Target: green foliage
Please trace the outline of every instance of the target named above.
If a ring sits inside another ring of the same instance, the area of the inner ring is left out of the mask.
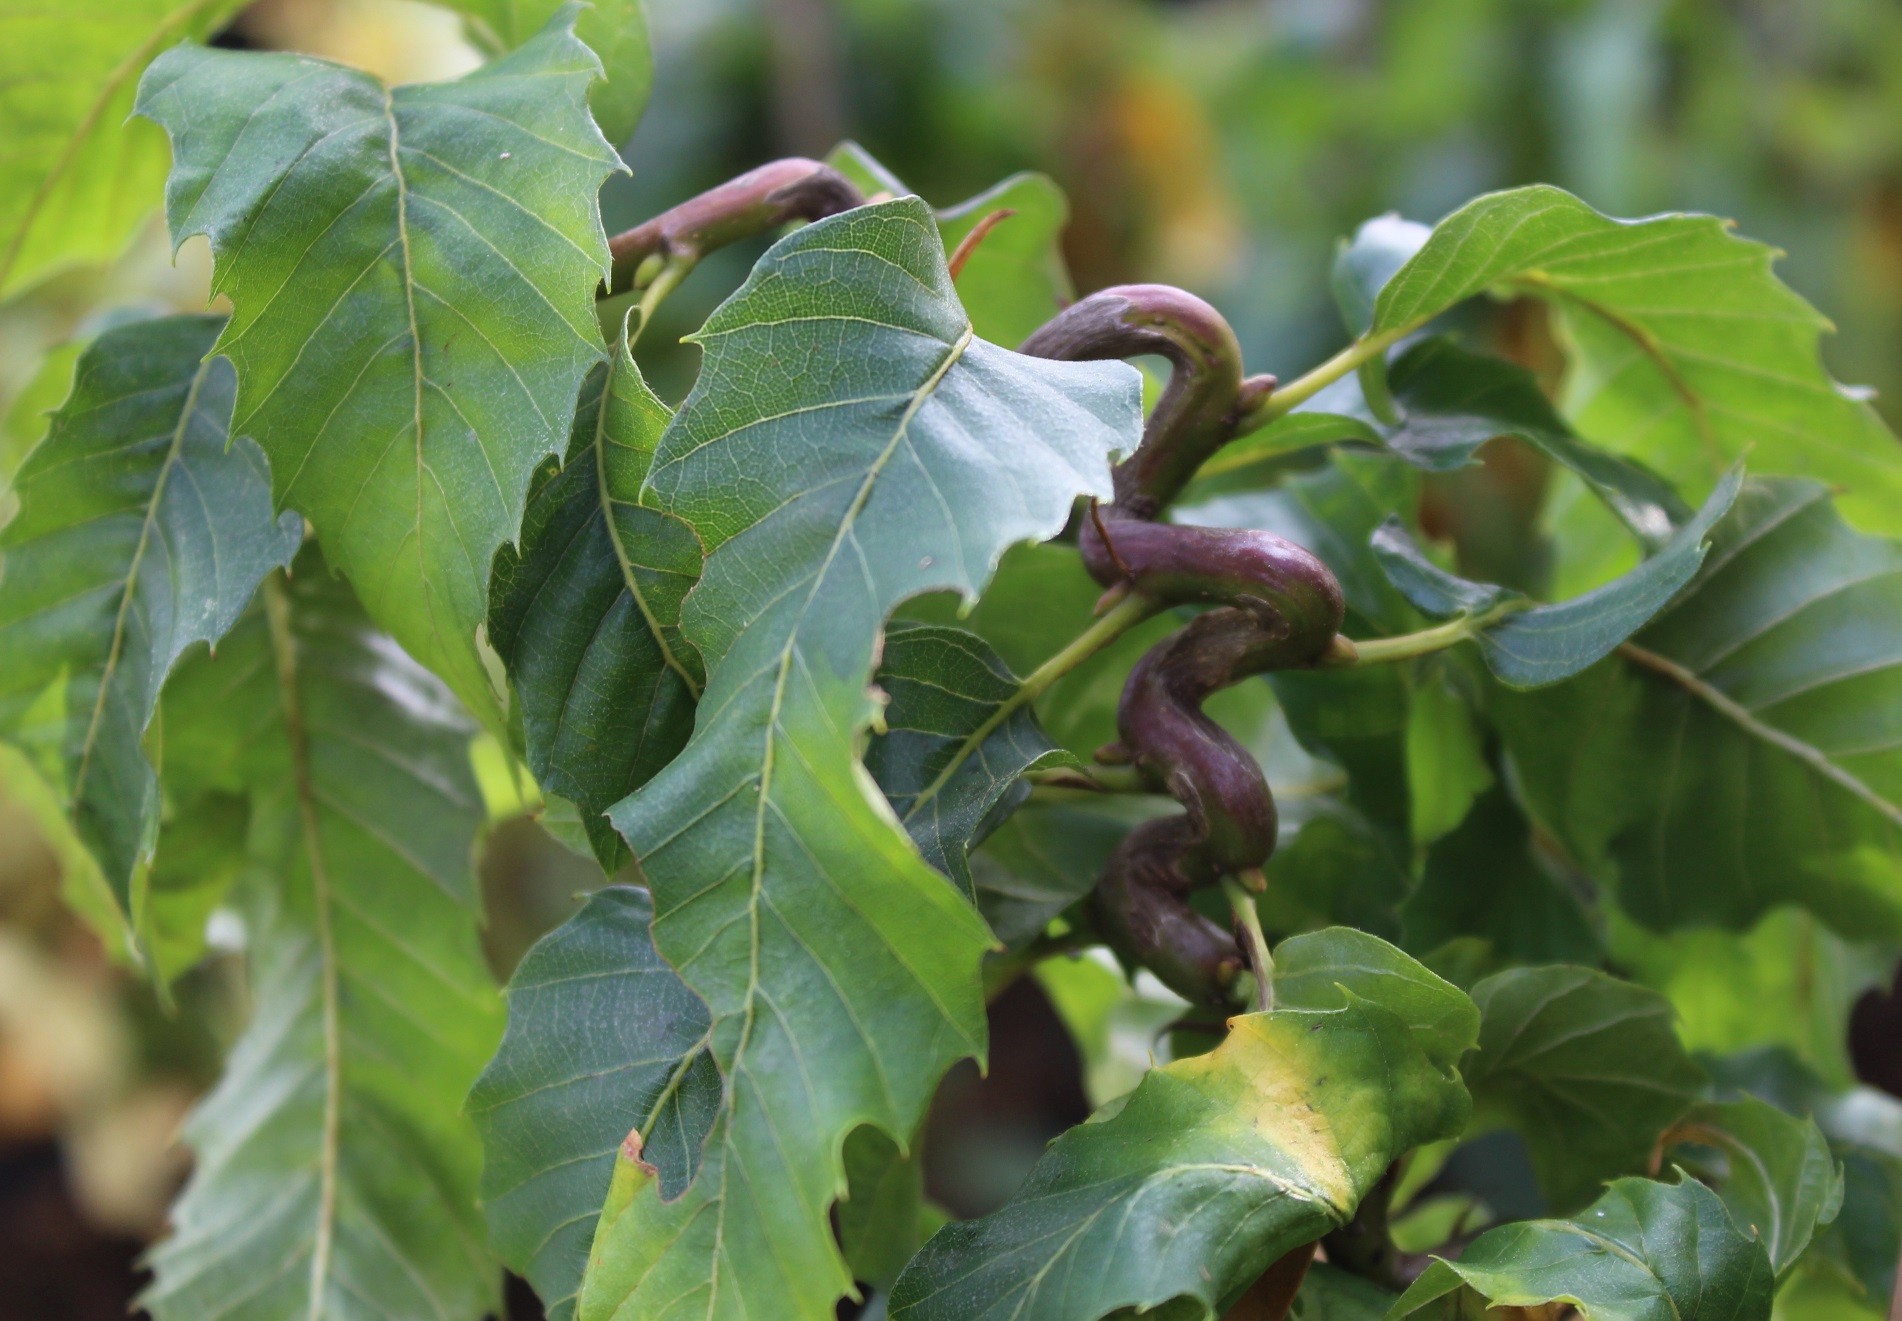
[[[579,1310],[583,1319],[633,1314],[691,1294],[716,1315],[746,1316],[770,1304],[786,1316],[826,1316],[849,1282],[832,1244],[825,1209],[842,1190],[837,1153],[848,1131],[867,1122],[895,1137],[912,1131],[939,1071],[982,1045],[974,969],[988,938],[974,912],[917,856],[859,770],[857,736],[875,714],[866,689],[883,618],[906,596],[947,587],[975,596],[1009,543],[1058,531],[1076,495],[1107,491],[1107,458],[1136,432],[1136,377],[1126,368],[1018,360],[976,338],[952,290],[935,224],[917,200],[901,198],[821,221],[781,241],[697,335],[707,354],[699,384],[663,437],[647,485],[657,506],[692,523],[709,551],[701,581],[683,609],[682,630],[707,662],[708,681],[692,740],[673,763],[610,814],[639,859],[655,897],[654,943],[713,1010],[712,1045],[728,1089],[694,1184],[673,1202],[646,1183],[619,1212],[603,1216]],[[785,469],[786,489],[735,476]],[[794,371],[820,342],[829,345],[822,364]],[[799,340],[816,323],[831,339]]]
[[[17,476],[20,513],[0,531],[0,733],[34,750],[76,833],[105,877],[121,915],[144,919],[141,871],[151,856],[159,820],[159,781],[141,746],[167,674],[194,643],[215,642],[231,628],[264,575],[294,554],[302,527],[293,514],[273,519],[265,460],[251,440],[230,438],[233,380],[227,361],[205,357],[222,324],[215,317],[174,317],[135,323],[103,334],[79,359],[72,393]]]
[[[704,677],[698,656],[679,634],[680,603],[699,576],[702,550],[690,524],[637,503],[653,450],[672,413],[648,389],[623,341],[608,363],[591,374],[581,392],[567,454],[560,470],[542,476],[530,493],[519,549],[503,546],[491,570],[488,636],[512,678],[521,713],[528,765],[545,792],[572,802],[602,867],[611,871],[627,858],[625,846],[604,817],[607,809],[645,782],[677,754],[691,733],[693,710]]]
[[[865,1320],[1470,1317],[1488,1309],[1615,1318],[1873,1315],[1892,1287],[1902,1212],[1902,1109],[1854,1086],[1843,1020],[1902,945],[1901,451],[1817,357],[1822,319],[1771,275],[1771,252],[1701,215],[1618,222],[1547,186],[1482,196],[1432,227],[1384,216],[1341,245],[1332,282],[1351,343],[1305,373],[1251,360],[1283,306],[1271,281],[1230,327],[1176,290],[1076,301],[1062,254],[1103,244],[1108,218],[1027,172],[938,210],[852,142],[685,202],[611,248],[601,212],[704,162],[687,136],[603,195],[648,96],[653,57],[635,0],[452,0],[489,62],[454,82],[393,87],[319,58],[200,45],[231,7],[210,1],[1,18],[0,99],[20,128],[0,175],[0,297],[113,253],[150,206],[165,134],[171,236],[209,235],[227,316],[102,313],[24,383],[0,441],[0,775],[60,851],[73,901],[190,1006],[209,950],[241,969],[244,1026],[185,1134],[198,1163],[154,1258],[149,1310],[171,1318],[475,1320],[499,1308],[500,1266],[524,1275],[558,1321],[833,1321],[855,1291]],[[950,1215],[936,1201],[942,1127],[997,1121],[933,1099],[949,1066],[985,1054],[987,1004],[1020,976],[1042,988],[1075,1041],[1095,1115],[1049,1143],[1015,1195]],[[524,811],[576,846],[556,899],[518,894],[484,914],[476,867],[487,821]],[[765,254],[693,335],[699,371],[678,410],[655,309],[712,249],[755,239]],[[1090,113],[1153,134],[1184,237],[1222,228],[1194,205],[1195,148],[1136,80]],[[1215,449],[1172,509],[1125,460],[1138,446]],[[1146,424],[1136,356],[1176,360]],[[1497,320],[1478,296],[1542,303]]]
[[[1472,994],[1482,1013],[1478,1049],[1461,1069],[1474,1095],[1481,1125],[1507,1123],[1526,1141],[1545,1196],[1560,1210],[1578,1205],[1607,1177],[1643,1169],[1661,1135],[1688,1110],[1703,1088],[1703,1073],[1686,1057],[1673,1031],[1669,1003],[1655,993],[1584,967],[1548,965],[1498,973],[1475,984]]]
[[[108,260],[127,243],[136,225],[155,208],[168,163],[163,141],[148,125],[127,122],[140,75],[151,58],[182,39],[203,39],[239,7],[239,0],[83,0],[79,4],[28,2],[9,6],[0,19],[0,116],[8,124],[9,148],[0,161],[0,300],[67,266]]]
[[[346,587],[307,552],[288,588],[276,579],[214,657],[201,653],[170,685],[166,721],[193,734],[170,742],[167,772],[186,788],[246,795],[251,813],[238,896],[246,924],[253,1013],[218,1086],[186,1124],[198,1169],[172,1213],[174,1232],[153,1257],[156,1278],[144,1301],[160,1321],[221,1315],[263,1319],[357,1314],[478,1319],[497,1303],[499,1278],[485,1245],[475,1194],[481,1153],[460,1101],[500,1037],[501,1010],[478,946],[473,848],[485,818],[466,755],[469,727],[441,685],[373,630]]]
[[[1592,1321],[1621,1321],[1660,1316],[1694,1316],[1703,1321],[1764,1321],[1771,1313],[1771,1268],[1762,1245],[1738,1229],[1713,1193],[1687,1177],[1674,1185],[1624,1178],[1575,1219],[1527,1221],[1494,1229],[1470,1244],[1457,1261],[1436,1260],[1387,1314],[1396,1320],[1421,1315],[1452,1318],[1472,1315],[1469,1298],[1491,1307],[1532,1308],[1554,1301],[1569,1302]]]
[[[608,265],[595,190],[619,163],[588,115],[585,94],[598,64],[568,29],[574,10],[517,50],[454,83],[386,89],[365,75],[305,58],[177,46],[155,62],[142,82],[137,109],[171,134],[176,163],[165,194],[173,240],[208,234],[218,266],[214,289],[232,296],[234,311],[215,348],[237,366],[236,431],[256,436],[271,461],[276,497],[315,524],[332,566],[352,580],[372,617],[486,719],[499,711],[475,637],[486,613],[488,565],[498,546],[516,536],[533,470],[561,444],[581,381],[602,355],[590,297]]]

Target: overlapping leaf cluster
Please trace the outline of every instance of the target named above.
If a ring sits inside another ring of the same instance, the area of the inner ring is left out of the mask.
[[[1071,296],[1055,246],[1066,204],[1036,175],[935,212],[851,143],[830,158],[871,200],[783,236],[698,332],[701,375],[676,412],[646,386],[631,322],[595,306],[608,255],[596,198],[646,100],[649,48],[637,7],[458,2],[491,62],[457,82],[394,89],[327,61],[197,46],[231,6],[164,4],[8,15],[9,54],[57,45],[65,76],[0,78],[21,130],[0,212],[0,293],[112,251],[154,202],[168,134],[172,236],[209,235],[230,314],[132,321],[90,343],[0,531],[0,723],[89,869],[73,895],[164,983],[199,958],[214,909],[243,930],[251,1019],[185,1135],[198,1158],[145,1301],[157,1317],[479,1317],[497,1306],[500,1264],[524,1274],[556,1318],[826,1318],[862,1284],[894,1318],[1218,1316],[1292,1286],[1323,1241],[1292,1314],[1402,1317],[1572,1306],[1585,1316],[1766,1317],[1778,1289],[1865,1311],[1891,1277],[1902,1202],[1902,1127],[1820,1054],[1777,1073],[1696,1021],[1672,972],[1754,924],[1800,918],[1805,941],[1902,940],[1901,448],[1820,366],[1818,317],[1770,274],[1769,253],[1703,216],[1614,221],[1547,187],[1485,196],[1431,228],[1386,219],[1343,247],[1335,280],[1353,345],[1206,467],[1175,519],[1277,532],[1316,551],[1340,579],[1363,665],[1244,683],[1209,704],[1268,771],[1283,823],[1258,914],[1276,936],[1273,1008],[1171,1033],[1138,1087],[1056,1142],[993,1214],[936,1229],[914,1143],[940,1075],[985,1047],[985,983],[1092,940],[1085,897],[1121,837],[1168,801],[1090,764],[1132,661],[1180,621],[1151,619],[1033,690],[1023,683],[1090,626],[1095,593],[1063,532],[1141,435],[1140,376],[1120,363],[1054,363],[1009,352]],[[519,964],[503,1011],[482,952],[475,857],[486,816],[468,756],[483,726],[617,883],[600,890]],[[1516,558],[1433,515],[1450,481],[1504,445],[1556,474],[1580,521]],[[1524,369],[1437,332],[1439,316],[1478,294],[1544,301],[1569,364],[1555,404]],[[1508,1149],[1526,1172],[1490,1203],[1459,1184],[1461,1154]],[[948,252],[1002,210],[1011,215],[953,274]]]

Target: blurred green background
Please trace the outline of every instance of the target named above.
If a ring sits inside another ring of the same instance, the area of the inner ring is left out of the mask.
[[[936,204],[956,202],[1023,168],[1048,172],[1071,199],[1066,251],[1079,292],[1130,279],[1179,283],[1211,299],[1235,321],[1252,369],[1294,375],[1341,341],[1326,282],[1334,244],[1363,219],[1389,210],[1430,222],[1479,191],[1537,181],[1557,183],[1616,216],[1679,208],[1714,212],[1789,252],[1780,273],[1839,326],[1825,353],[1838,378],[1875,387],[1890,422],[1902,424],[1902,5],[1893,0],[649,0],[657,65],[654,101],[604,202],[611,232],[763,160],[855,139]],[[157,1231],[182,1166],[169,1141],[183,1109],[215,1069],[220,1036],[241,1010],[230,971],[215,963],[186,980],[179,1013],[166,1015],[57,905],[58,860],[36,835],[27,803],[0,797],[0,1315],[43,1319],[122,1316],[136,1286],[135,1251]],[[1008,1188],[1045,1139],[1087,1107],[1073,1054],[1048,1005],[1026,984],[1001,1003],[991,1079],[960,1071],[941,1106],[934,1178],[940,1195],[971,1210]],[[77,343],[122,307],[202,307],[209,273],[202,244],[188,245],[175,266],[156,219],[111,269],[68,274],[0,308],[0,490],[64,393]],[[246,10],[222,41],[297,49],[358,64],[398,81],[453,76],[475,62],[451,15],[407,0],[267,0]],[[495,964],[504,973],[534,934],[560,920],[589,871],[526,820],[503,826],[486,858]],[[1461,516],[1530,526],[1544,484],[1505,460],[1443,494]],[[669,305],[649,344],[676,340],[734,285],[757,249],[721,253]],[[1509,307],[1476,330],[1535,369],[1552,365],[1537,319]],[[684,394],[695,360],[678,349],[651,364],[662,393]],[[1839,996],[1855,993],[1882,969],[1821,968]]]

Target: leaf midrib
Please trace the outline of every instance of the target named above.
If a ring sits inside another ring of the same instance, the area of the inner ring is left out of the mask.
[[[201,359],[189,386],[141,523],[140,533],[129,563],[115,616],[108,652],[101,674],[70,795],[69,818],[76,828],[84,792],[110,688],[121,658],[130,606],[138,587],[141,565],[148,547],[171,472],[177,464],[186,432],[196,412],[198,398],[212,359],[208,355]]]

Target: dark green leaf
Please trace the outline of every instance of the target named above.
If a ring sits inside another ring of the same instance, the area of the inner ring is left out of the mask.
[[[1508,686],[1524,688],[1555,683],[1579,673],[1605,657],[1654,617],[1695,576],[1708,548],[1707,535],[1736,499],[1742,484],[1742,469],[1732,469],[1693,518],[1677,529],[1656,553],[1625,575],[1586,594],[1558,604],[1525,606],[1523,597],[1504,588],[1462,580],[1438,568],[1426,558],[1397,519],[1391,519],[1375,533],[1374,549],[1391,581],[1423,612],[1437,617],[1472,616],[1477,626],[1486,615],[1498,617],[1477,627],[1476,639],[1491,671]]]
[[[915,1140],[910,1153],[901,1152],[889,1138],[875,1128],[863,1127],[850,1134],[843,1153],[849,1193],[837,1206],[836,1216],[842,1251],[855,1279],[887,1290],[925,1240],[924,1165]]]
[[[249,815],[246,800],[235,794],[214,791],[196,796],[174,808],[161,830],[157,853],[147,877],[138,927],[162,997],[173,980],[196,964],[206,951],[206,925],[213,911],[226,900],[243,867]]]
[[[1544,1193],[1559,1208],[1578,1205],[1606,1178],[1643,1168],[1661,1134],[1693,1105],[1705,1079],[1686,1056],[1673,1031],[1671,1005],[1656,993],[1586,968],[1549,965],[1501,972],[1479,982],[1471,992],[1482,1013],[1479,1049],[1463,1068],[1481,1122],[1510,1125],[1526,1141]]]
[[[173,1234],[153,1254],[156,1279],[144,1301],[159,1321],[228,1316],[253,1321],[298,1321],[314,1316],[432,1317],[476,1321],[499,1304],[499,1275],[484,1245],[477,1193],[481,1147],[460,1102],[500,1035],[502,1012],[479,945],[473,851],[486,815],[468,761],[469,726],[443,687],[370,627],[348,590],[307,552],[289,589],[267,579],[263,608],[252,611],[217,651],[182,668],[166,697],[167,728],[191,727],[196,738],[168,748],[167,779],[250,795],[249,861],[238,891],[246,921],[253,1019],[232,1050],[222,1081],[186,1124],[197,1170],[172,1213]]]
[[[1072,755],[1053,745],[1026,704],[1005,715],[1004,705],[1020,684],[981,637],[963,630],[920,624],[897,624],[887,632],[876,683],[888,696],[884,730],[868,747],[864,762],[928,863],[953,880],[968,897],[974,897],[968,853],[1023,797],[1020,775],[1033,768],[1079,764]]]
[[[891,1297],[893,1321],[969,1321],[1033,1316],[1042,1321],[1093,1321],[1121,1308],[1140,1310],[1183,1299],[1171,1316],[1213,1318],[1254,1280],[1265,1264],[1341,1225],[1397,1154],[1458,1129],[1468,1106],[1456,1076],[1428,1061],[1408,1023],[1390,1010],[1349,995],[1343,1008],[1326,1011],[1290,1010],[1236,1017],[1227,1038],[1213,1052],[1152,1070],[1121,1107],[1057,1138],[1010,1204],[983,1219],[949,1225],[934,1237],[902,1275]]]
[[[626,860],[626,847],[604,816],[605,810],[645,782],[686,744],[702,676],[698,657],[678,632],[681,601],[698,577],[702,557],[698,539],[683,521],[637,503],[654,448],[672,413],[649,390],[623,342],[583,388],[564,467],[533,488],[523,523],[520,550],[505,545],[496,557],[489,589],[489,638],[509,671],[521,708],[528,763],[542,789],[574,803],[595,855],[610,873]]]
[[[141,746],[169,671],[194,643],[215,642],[233,625],[266,572],[291,560],[302,526],[294,515],[273,519],[265,457],[249,439],[229,437],[233,387],[229,363],[205,356],[222,324],[216,317],[180,316],[133,323],[104,333],[81,355],[71,395],[18,475],[19,513],[0,533],[0,734],[30,750],[127,916],[145,909],[138,871],[151,855],[159,814],[159,781]]]
[[[1740,238],[1715,216],[1667,215],[1630,222],[1607,218],[1561,190],[1541,185],[1485,195],[1441,220],[1422,249],[1388,281],[1378,297],[1372,330],[1397,333],[1421,324],[1465,298],[1487,291],[1536,296],[1552,304],[1572,360],[1563,405],[1586,438],[1639,458],[1675,483],[1707,490],[1746,451],[1754,471],[1807,474],[1844,487],[1855,519],[1881,531],[1902,530],[1902,450],[1872,409],[1829,378],[1820,361],[1818,340],[1828,321],[1773,276],[1771,248]]]
[[[238,368],[235,431],[256,435],[271,458],[276,496],[316,525],[330,564],[353,581],[369,613],[494,727],[500,712],[476,643],[494,551],[517,535],[532,473],[566,435],[580,383],[602,355],[593,297],[608,263],[595,195],[618,161],[589,117],[584,98],[599,64],[567,29],[572,9],[538,37],[457,82],[386,89],[367,75],[302,56],[176,47],[155,61],[142,84],[137,108],[172,134],[175,162],[166,201],[174,241],[207,233],[216,259],[215,289],[232,297],[235,311],[217,346]]]
[[[1717,1149],[1727,1165],[1719,1192],[1737,1224],[1762,1241],[1776,1273],[1782,1276],[1805,1250],[1818,1228],[1834,1220],[1843,1200],[1842,1174],[1822,1133],[1811,1119],[1798,1119],[1761,1100],[1747,1096],[1734,1101],[1706,1103],[1693,1110],[1666,1137]]]
[[[1577,892],[1535,851],[1529,825],[1504,788],[1496,787],[1478,799],[1465,822],[1429,849],[1420,882],[1401,906],[1401,921],[1408,948],[1428,952],[1462,936],[1485,939],[1494,958],[1511,963],[1573,962],[1595,964],[1602,956],[1601,944]]]
[[[1008,543],[1053,535],[1080,494],[1107,492],[1109,455],[1129,447],[1140,426],[1135,372],[1121,364],[1067,364],[1020,358],[976,339],[953,294],[936,228],[922,202],[899,198],[819,221],[781,240],[696,337],[707,355],[698,384],[660,443],[646,497],[695,526],[710,552],[681,624],[709,671],[693,738],[679,757],[612,813],[655,893],[654,943],[713,1010],[713,1046],[727,1089],[694,1184],[671,1203],[637,1180],[604,1212],[580,1306],[584,1319],[639,1313],[688,1296],[711,1315],[827,1318],[850,1280],[833,1244],[826,1210],[844,1188],[838,1154],[849,1131],[868,1122],[892,1136],[910,1134],[941,1071],[982,1046],[978,961],[991,940],[976,912],[919,857],[860,764],[857,742],[877,711],[868,686],[884,618],[903,599],[932,590],[977,594]]]
[[[1362,1278],[1324,1263],[1311,1265],[1288,1315],[1294,1321],[1382,1321],[1397,1296]]]
[[[1650,1321],[1654,1318],[1682,1318],[1686,1321],[1769,1321],[1773,1276],[1762,1245],[1739,1231],[1714,1193],[1688,1177],[1674,1185],[1639,1179],[1619,1179],[1600,1199],[1574,1219],[1515,1222],[1490,1231],[1467,1246],[1456,1263],[1437,1259],[1388,1312],[1389,1321],[1422,1315],[1454,1319],[1476,1316],[1481,1308],[1535,1308],[1550,1302],[1571,1303],[1586,1321]]]
[[[1135,824],[1168,809],[1166,801],[1147,797],[1078,794],[1074,800],[1027,804],[1002,823],[970,861],[978,906],[999,941],[1018,949],[1043,933],[1050,921],[1091,891],[1119,842]]]
[[[631,1131],[641,1136],[644,1158],[658,1168],[664,1192],[677,1195],[688,1180],[719,1099],[720,1082],[706,1046],[707,1008],[654,952],[649,932],[651,901],[644,890],[615,885],[597,892],[576,916],[537,943],[523,959],[508,987],[508,1025],[500,1047],[469,1095],[468,1108],[485,1146],[482,1193],[492,1246],[505,1263],[532,1283],[553,1321],[572,1318],[594,1230],[620,1147]]]
[[[1699,578],[1613,662],[1538,696],[1502,695],[1494,707],[1533,812],[1591,871],[1615,881],[1623,908],[1654,929],[1701,923],[1741,928],[1778,903],[1799,903],[1856,937],[1897,939],[1902,926],[1902,546],[1856,534],[1839,520],[1824,488],[1805,481],[1752,482],[1713,533],[1713,548]]]

